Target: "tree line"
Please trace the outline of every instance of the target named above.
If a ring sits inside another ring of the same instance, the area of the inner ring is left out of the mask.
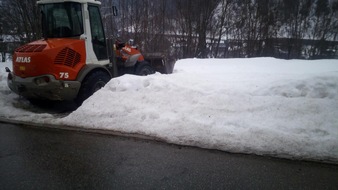
[[[181,58],[198,57],[202,58],[213,57],[217,58],[238,57],[249,57],[270,56],[290,59],[295,58],[334,58],[338,54],[338,0],[223,0],[102,0],[101,12],[108,39],[112,37],[126,41],[131,38],[145,52],[163,52],[175,58]],[[8,34],[20,36],[23,43],[41,38],[40,14],[35,0],[0,0],[0,34]]]
[[[117,34],[123,38],[134,38],[142,48],[150,51],[154,50],[167,51],[175,56],[180,58],[197,57],[246,57],[269,56],[288,58],[327,58],[336,56],[338,51],[338,0],[241,0],[154,0],[114,0],[113,4],[118,7],[120,14],[114,20]],[[112,1],[107,0],[102,3],[109,7],[107,3]]]

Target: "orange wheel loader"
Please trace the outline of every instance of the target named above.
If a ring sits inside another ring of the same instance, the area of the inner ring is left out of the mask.
[[[13,72],[7,67],[8,77],[8,85],[11,90],[29,100],[45,100],[60,101],[69,100],[74,101],[81,105],[83,101],[105,85],[111,78],[126,74],[148,75],[156,71],[167,74],[172,72],[174,63],[175,62],[166,60],[165,56],[161,54],[142,55],[138,49],[128,44],[122,43],[117,40],[115,44],[108,47],[109,44],[106,38],[100,12],[100,2],[93,0],[39,0],[37,3],[41,9],[42,29],[43,39],[26,44],[16,49],[13,56]]]

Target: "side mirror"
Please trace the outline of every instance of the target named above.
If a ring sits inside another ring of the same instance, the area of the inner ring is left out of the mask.
[[[128,42],[130,46],[134,46],[134,39],[129,39],[129,42]]]
[[[113,16],[118,16],[118,10],[116,6],[112,6],[113,14]]]

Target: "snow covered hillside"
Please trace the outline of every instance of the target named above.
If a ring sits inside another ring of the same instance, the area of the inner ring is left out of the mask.
[[[11,64],[1,62],[0,75],[0,118],[10,119],[30,122],[48,124],[66,125],[87,128],[103,129],[152,136],[171,143],[195,146],[234,152],[302,159],[333,161],[338,163],[338,60],[318,60],[314,61],[296,60],[282,60],[271,58],[254,58],[250,59],[188,59],[177,61],[173,75],[156,74],[144,77],[128,75],[113,79],[103,88],[83,103],[81,107],[67,116],[62,118],[46,113],[33,113],[29,103],[11,92],[7,87],[4,67]]]

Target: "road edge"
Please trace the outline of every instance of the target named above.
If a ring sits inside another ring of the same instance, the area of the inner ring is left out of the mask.
[[[178,146],[191,147],[203,149],[208,150],[213,150],[233,154],[249,155],[253,155],[261,157],[265,157],[269,158],[286,160],[293,161],[310,162],[319,164],[323,164],[338,165],[338,161],[328,160],[322,160],[305,158],[303,159],[295,157],[279,157],[271,155],[261,155],[252,153],[248,153],[232,152],[222,150],[206,148],[201,147],[197,146],[187,145],[178,144],[166,141],[165,139],[152,136],[134,133],[124,133],[119,131],[100,129],[93,129],[82,127],[78,127],[65,125],[49,124],[29,122],[25,121],[13,120],[6,118],[0,116],[0,123],[6,123],[20,125],[26,127],[42,129],[46,129],[63,130],[81,132],[85,133],[89,133],[105,135],[110,135],[114,136],[130,138],[134,138],[159,142],[170,144]]]

